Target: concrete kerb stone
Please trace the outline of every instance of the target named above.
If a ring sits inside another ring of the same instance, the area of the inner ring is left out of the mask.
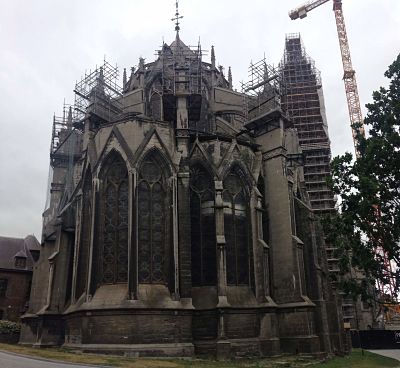
[[[39,357],[11,352],[10,352],[6,350],[0,349],[0,352],[11,355],[24,358],[47,362],[56,364],[59,363],[65,364],[73,366],[73,365],[91,368],[112,368],[111,366],[107,366],[93,365],[81,363],[70,362],[62,360],[56,360]]]

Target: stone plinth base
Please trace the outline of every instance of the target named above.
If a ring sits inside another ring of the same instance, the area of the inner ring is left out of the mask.
[[[192,343],[181,343],[159,344],[73,344],[67,343],[62,346],[68,348],[69,348],[87,353],[107,354],[127,356],[130,357],[190,357],[194,355],[194,347]]]
[[[217,360],[226,360],[230,358],[231,356],[231,344],[229,341],[225,340],[221,340],[216,343],[216,356]]]
[[[284,353],[297,354],[302,353],[311,354],[320,353],[320,341],[318,336],[294,336],[292,337],[280,337],[280,343],[281,351]]]

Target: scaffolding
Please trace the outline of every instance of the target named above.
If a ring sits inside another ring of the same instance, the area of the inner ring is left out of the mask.
[[[276,115],[285,116],[285,108],[283,104],[283,97],[286,93],[286,87],[278,68],[275,68],[267,63],[265,57],[256,63],[251,62],[248,71],[248,81],[241,83],[241,92],[243,96],[243,115],[246,121],[246,128],[253,131],[257,134],[268,130],[272,128],[274,121],[276,124]]]
[[[62,116],[53,115],[53,122],[51,142],[50,151],[51,154],[55,153],[58,148],[65,138],[67,132],[71,131],[73,124],[74,120],[73,113],[73,106],[64,102]]]
[[[305,163],[304,172],[306,185],[312,208],[318,213],[328,213],[334,210],[335,206],[334,195],[325,182],[330,175],[330,164],[331,154],[322,88],[320,73],[317,69],[313,60],[307,54],[299,34],[288,34],[286,38],[284,55],[280,65],[282,76],[286,86],[287,92],[284,96],[283,105],[298,132],[299,141],[305,157]]]
[[[62,116],[53,115],[53,121],[52,136],[50,148],[51,167],[68,167],[68,170],[72,170],[73,164],[79,151],[80,138],[81,134],[74,126],[77,121],[77,117],[73,115],[74,106],[64,102]]]
[[[201,47],[200,43],[196,46],[186,46],[178,37],[171,46],[164,44],[161,50],[157,51],[158,55],[162,55],[162,92],[165,93],[175,94],[184,93],[191,95],[201,94],[203,90],[202,79],[202,58],[206,53]]]
[[[75,128],[78,118],[74,113],[74,106],[64,102],[62,114],[53,116],[53,120],[52,133],[50,147],[50,162],[46,200],[44,215],[43,233],[47,233],[47,225],[57,214],[57,212],[66,202],[70,197],[73,190],[77,182],[75,175],[74,165],[80,157],[81,132]],[[55,205],[51,203],[52,193],[59,193]]]
[[[153,83],[153,89],[150,93],[150,99],[155,99],[155,104],[150,103],[151,106],[159,106],[158,100],[162,98],[163,114],[163,120],[170,121],[176,120],[176,97],[180,95],[184,95],[188,96],[189,121],[196,121],[200,120],[201,109],[202,105],[202,96],[204,92],[203,77],[202,73],[205,65],[202,61],[203,56],[207,53],[201,47],[200,43],[196,46],[187,46],[178,37],[170,46],[164,43],[161,49],[156,51],[159,59],[151,68],[151,73],[147,78],[151,79],[160,73],[161,77]],[[150,66],[150,64],[143,65],[138,68],[144,68]]]
[[[118,66],[113,66],[104,59],[103,65],[95,68],[95,70],[85,74],[76,85],[74,90],[75,94],[74,115],[77,121],[81,121],[86,118],[87,114],[91,114],[95,116],[102,122],[110,122],[116,119],[122,112],[123,107],[122,102],[122,88],[118,85],[119,71]]]

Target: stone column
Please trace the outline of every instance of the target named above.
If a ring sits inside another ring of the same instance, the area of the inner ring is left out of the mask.
[[[177,149],[181,155],[178,174],[175,183],[175,192],[174,211],[174,222],[179,223],[174,229],[174,235],[175,271],[176,277],[175,282],[177,286],[180,280],[180,293],[182,298],[190,298],[192,282],[191,275],[191,245],[190,198],[189,182],[190,176],[188,159],[190,138],[188,127],[189,122],[188,101],[189,92],[187,76],[182,71],[178,73],[175,83],[177,103],[177,111],[176,122],[177,126],[176,133],[176,139]],[[176,262],[180,263],[178,269]]]
[[[293,233],[291,217],[291,205],[289,195],[289,187],[286,172],[286,150],[283,146],[283,138],[284,130],[279,128],[269,132],[261,137],[257,143],[263,143],[263,165],[265,177],[266,199],[271,216],[269,220],[270,228],[270,244],[274,265],[273,270],[274,288],[273,293],[275,301],[279,303],[287,303],[304,301],[301,297],[299,274],[298,268],[296,243],[293,239]]]
[[[138,275],[137,273],[138,267],[137,234],[137,206],[135,205],[136,199],[136,191],[137,175],[137,171],[133,169],[129,173],[129,186],[128,231],[129,236],[128,239],[128,298],[132,300],[138,298]]]
[[[217,258],[217,273],[218,281],[217,285],[218,299],[218,307],[224,307],[229,305],[227,298],[227,286],[226,263],[226,243],[224,231],[224,207],[222,195],[223,187],[222,181],[215,181],[215,210],[216,232]]]
[[[320,336],[322,346],[326,352],[332,352],[331,342],[329,336],[329,328],[328,313],[323,291],[324,287],[322,277],[322,270],[318,260],[318,247],[316,237],[316,228],[315,223],[316,219],[311,210],[308,218],[310,225],[311,242],[313,262],[312,268],[315,269],[317,290],[316,291],[317,296],[317,300],[313,300],[317,307],[316,309],[317,318],[319,321],[316,326]]]
[[[73,268],[71,298],[71,304],[74,304],[76,300],[76,280],[78,268],[79,261],[78,259],[80,243],[81,233],[82,208],[83,200],[83,196],[81,192],[77,201],[77,205],[76,214],[77,212],[76,221],[76,232],[74,248],[74,254],[72,262],[73,262]]]
[[[306,282],[305,277],[304,252],[304,239],[300,239],[297,235],[297,223],[295,207],[294,199],[293,186],[294,182],[292,169],[287,168],[289,201],[292,235],[294,242],[296,246],[295,257],[297,259],[298,277],[297,276],[300,293],[303,296],[307,296]]]
[[[178,174],[177,179],[177,185],[178,225],[179,253],[179,267],[180,294],[182,298],[191,298],[191,289],[192,285],[191,270],[191,227],[190,204],[190,194],[189,183],[190,177],[188,168],[182,169]]]
[[[91,223],[90,240],[90,244],[88,266],[87,287],[86,300],[87,302],[91,300],[93,291],[92,289],[94,285],[93,284],[92,276],[93,272],[93,255],[94,241],[96,237],[95,234],[97,225],[96,222],[98,207],[100,181],[97,176],[93,180],[92,189],[93,187],[92,198],[92,206]],[[98,247],[98,244],[95,245]]]
[[[225,328],[224,308],[229,306],[227,298],[227,285],[226,262],[226,243],[224,225],[224,206],[222,193],[223,191],[223,181],[215,181],[215,212],[216,234],[217,258],[217,283],[218,305],[217,303],[218,311],[218,333],[216,350],[217,359],[222,360],[229,359],[231,344],[229,340],[226,339]]]
[[[263,215],[264,209],[262,204],[264,193],[260,193],[256,188],[254,196],[253,214],[252,218],[253,224],[252,228],[255,235],[253,239],[254,265],[255,269],[256,297],[259,302],[265,302],[270,294],[269,287],[269,264],[268,257],[269,247],[264,239],[263,228]]]
[[[52,295],[54,280],[55,260],[56,259],[52,258],[50,259],[49,260],[49,271],[48,286],[46,298],[46,305],[45,309],[49,309],[51,304]]]
[[[172,230],[173,252],[173,264],[174,286],[174,299],[179,301],[180,297],[179,272],[180,271],[179,266],[180,262],[179,261],[179,246],[178,223],[178,209],[177,176],[176,174],[173,174],[172,179],[172,183],[171,187],[172,191],[172,214],[173,218],[172,225]]]

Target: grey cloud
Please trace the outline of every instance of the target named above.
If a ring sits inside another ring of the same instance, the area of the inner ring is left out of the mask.
[[[0,27],[0,43],[2,47],[0,62],[0,169],[0,235],[21,236],[31,233],[40,236],[42,211],[44,206],[49,162],[49,148],[53,113],[61,114],[63,100],[72,103],[74,83],[85,71],[102,62],[105,54],[110,62],[128,68],[136,64],[140,55],[151,61],[164,36],[166,43],[174,39],[174,24],[170,21],[175,11],[175,0],[68,1],[50,0],[25,1],[21,0],[7,1],[1,1]],[[277,64],[282,56],[285,33],[301,32],[307,51],[321,71],[333,154],[353,151],[342,77],[342,68],[332,6],[328,3],[313,11],[305,20],[291,21],[286,13],[303,1],[299,0],[276,1],[266,0],[253,0],[245,2],[237,0],[180,0],[183,15],[181,37],[187,44],[196,45],[200,36],[203,49],[208,50],[215,44],[217,62],[232,69],[235,87],[240,88],[240,80],[246,80],[249,61],[261,59],[265,51],[268,62]],[[351,47],[354,66],[357,72],[361,100],[363,105],[369,101],[373,90],[386,83],[383,73],[399,51],[400,5],[399,0],[387,0],[378,4],[375,0],[344,1],[343,5]]]

